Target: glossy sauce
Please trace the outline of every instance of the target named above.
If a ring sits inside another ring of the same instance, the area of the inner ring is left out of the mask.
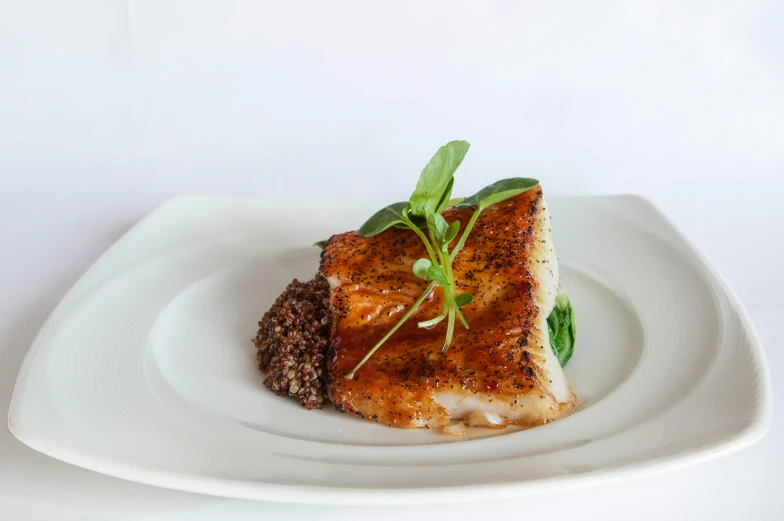
[[[535,327],[540,314],[535,296],[540,289],[532,268],[553,270],[544,263],[555,257],[550,243],[539,238],[549,220],[542,218],[542,189],[538,187],[488,209],[481,214],[463,249],[453,263],[457,292],[469,291],[475,299],[462,310],[471,328],[467,330],[456,320],[454,339],[446,353],[441,353],[446,331],[446,319],[431,330],[418,328],[417,322],[434,318],[442,311],[443,293],[438,286],[410,319],[372,356],[351,381],[344,378],[408,309],[429,285],[412,274],[413,262],[428,255],[418,236],[410,231],[393,228],[369,239],[350,232],[334,236],[323,251],[321,270],[336,285],[331,292],[332,343],[327,360],[330,399],[341,409],[388,424],[402,427],[439,426],[447,424],[451,415],[434,400],[434,392],[448,390],[464,394],[480,394],[490,400],[503,400],[513,409],[523,395],[536,394],[557,416],[559,407],[542,380],[543,350],[550,349],[546,334]],[[474,210],[449,210],[444,215],[447,221],[461,220],[461,234]],[[537,423],[549,421],[546,414]]]

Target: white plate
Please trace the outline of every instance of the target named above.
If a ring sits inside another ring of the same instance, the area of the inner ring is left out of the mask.
[[[319,250],[309,245],[336,232],[354,228],[382,202],[183,197],[168,202],[128,233],[77,283],[42,328],[21,369],[10,408],[9,427],[19,440],[42,453],[95,471],[155,485],[217,495],[281,501],[347,503],[451,501],[503,497],[660,470],[722,454],[749,445],[765,435],[771,416],[770,383],[761,345],[737,299],[696,250],[651,204],[634,196],[550,200],[555,242],[563,267],[564,284],[575,306],[578,335],[575,354],[566,371],[582,404],[574,415],[535,429],[477,432],[466,440],[426,431],[393,429],[330,410],[309,411],[264,389],[251,342],[258,320],[292,277],[310,278],[317,269]]]

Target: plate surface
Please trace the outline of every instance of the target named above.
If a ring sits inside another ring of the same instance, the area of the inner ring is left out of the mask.
[[[563,283],[574,305],[578,332],[575,354],[565,370],[582,404],[573,415],[537,429],[478,430],[460,439],[428,431],[392,429],[331,410],[309,411],[264,389],[251,342],[258,320],[292,278],[309,279],[317,270],[319,250],[308,245],[335,232],[353,229],[384,202],[377,201],[282,200],[185,196],[166,203],[119,240],[71,290],[41,329],[20,371],[9,414],[9,429],[25,444],[47,455],[99,472],[159,486],[231,497],[299,502],[362,503],[410,503],[498,498],[658,471],[739,449],[760,439],[768,429],[771,412],[770,383],[762,349],[749,320],[734,295],[691,244],[646,200],[632,196],[549,199],[555,243],[563,268]]]

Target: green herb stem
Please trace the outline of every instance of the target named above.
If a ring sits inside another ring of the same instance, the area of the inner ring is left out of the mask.
[[[351,380],[358,369],[362,367],[381,345],[385,343],[392,334],[400,328],[416,311],[430,293],[436,286],[436,282],[432,282],[396,325],[391,328],[384,336],[366,355],[354,368],[346,377],[346,379]]]
[[[450,293],[448,297],[450,301],[451,306],[454,310],[457,317],[465,328],[470,330],[469,325],[461,311],[453,295]]]
[[[450,261],[453,261],[464,245],[482,210],[478,206],[468,223],[468,224],[464,230],[457,244],[450,254]]]
[[[426,321],[419,322],[418,325],[419,328],[426,328],[428,329],[433,327],[442,321],[447,317],[449,307],[445,304],[443,307],[441,314],[434,318]]]
[[[420,238],[424,244],[430,257],[433,264],[439,264],[435,253],[429,241],[422,231],[407,218],[405,218],[405,222]]]
[[[443,245],[443,247],[438,249],[438,253],[439,259],[444,270],[446,274],[447,279],[449,282],[449,295],[453,295],[454,291],[454,278],[450,259],[448,253],[447,249],[448,245]],[[452,302],[445,298],[445,302]],[[445,288],[445,295],[447,292],[447,288]]]
[[[448,322],[445,342],[442,348],[442,352],[446,352],[450,346],[452,341],[454,331],[455,319],[455,313],[454,308],[450,308],[448,315]]]
[[[445,301],[449,306],[447,332],[445,343],[442,349],[444,352],[450,347],[453,337],[455,322],[455,317],[459,314],[460,320],[467,330],[469,326],[458,306],[455,300],[454,293],[455,288],[454,279],[454,274],[452,269],[451,262],[447,249],[448,245],[444,245],[444,249],[439,251],[439,256],[444,264],[447,277],[450,282],[450,286],[444,289]]]

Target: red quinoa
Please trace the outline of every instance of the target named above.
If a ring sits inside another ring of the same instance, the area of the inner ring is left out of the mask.
[[[326,374],[325,359],[330,340],[330,322],[328,311],[330,289],[327,280],[318,274],[313,280],[303,283],[294,279],[259,322],[259,330],[253,342],[258,349],[259,368],[266,373],[264,384],[278,395],[295,397],[306,409],[322,408],[328,400],[325,378]]]

